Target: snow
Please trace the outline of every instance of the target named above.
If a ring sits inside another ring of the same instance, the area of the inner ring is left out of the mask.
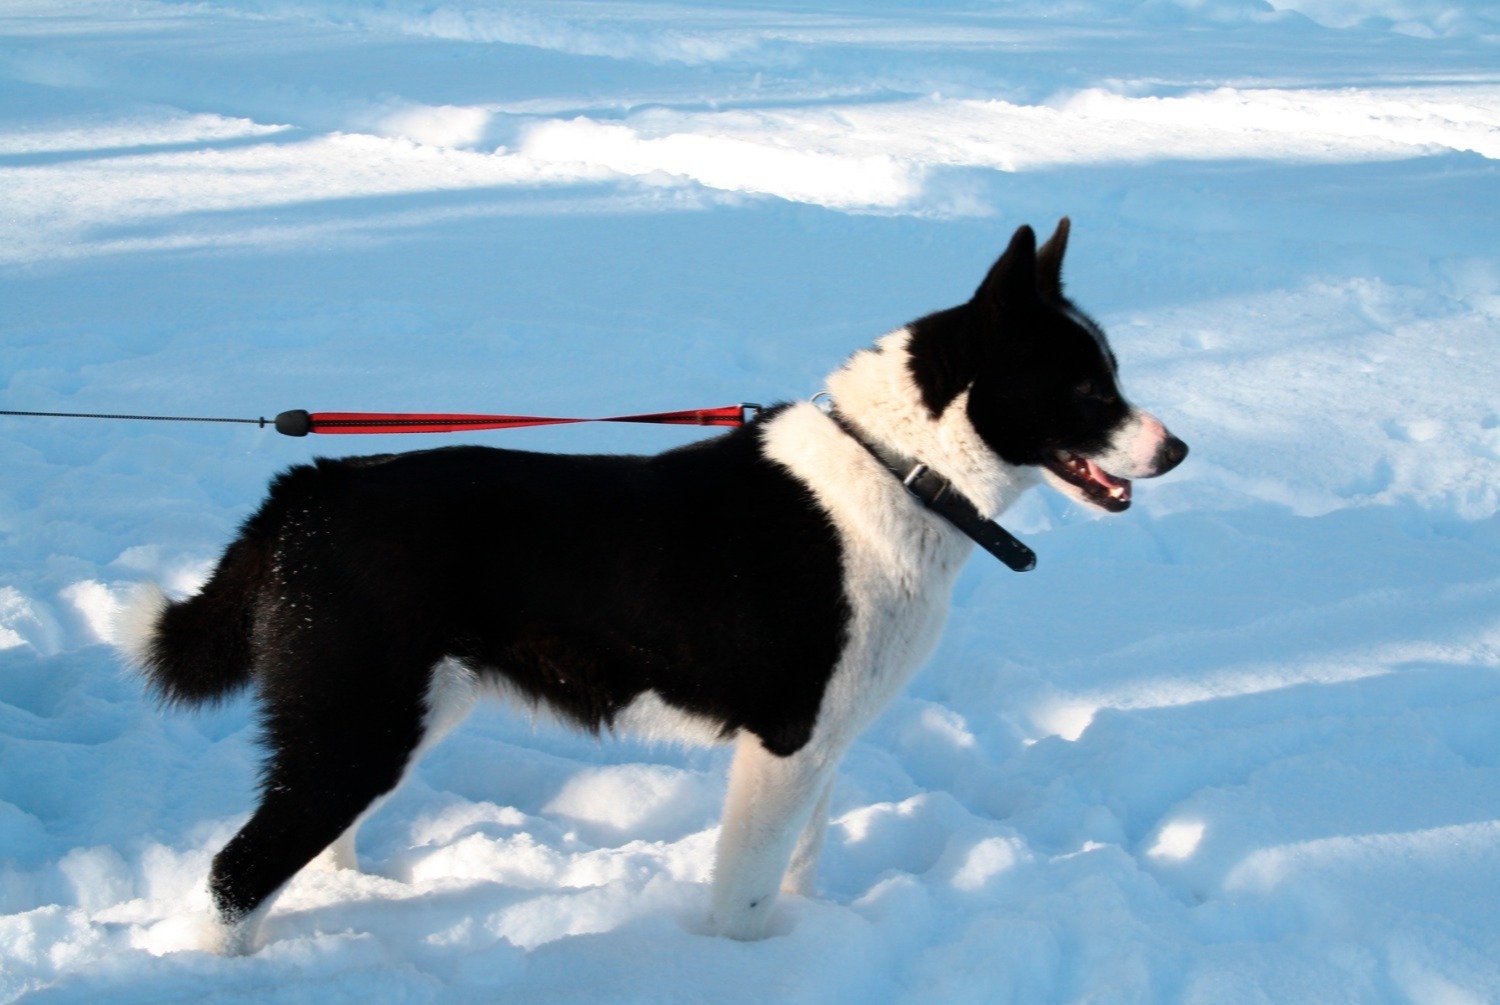
[[[1482,0],[1195,0],[813,4],[286,0],[12,0],[0,16],[0,409],[252,417],[292,408],[607,415],[810,396],[844,355],[905,321],[968,296],[1017,224],[1074,219],[1068,289],[1110,331],[1129,393],[1193,446],[1181,470],[1139,486],[1130,512],[1100,519],[1040,489],[1006,520],[1041,559],[1021,577],[977,555],[961,577],[947,634],[930,666],[854,748],[839,777],[818,896],[783,900],[768,940],[746,945],[705,935],[706,893],[728,752],[581,737],[513,709],[484,709],[444,741],[363,829],[359,873],[308,870],[277,901],[259,954],[227,960],[192,950],[208,861],[248,812],[258,759],[248,701],[191,714],[156,710],[114,653],[116,610],[142,580],[193,590],[276,471],[315,454],[405,449],[454,437],[285,438],[253,426],[0,419],[0,1001],[238,1001],[1485,1002],[1500,999],[1500,408],[1499,15]],[[598,425],[475,434],[472,440],[544,449],[652,451],[704,435],[698,430]]]

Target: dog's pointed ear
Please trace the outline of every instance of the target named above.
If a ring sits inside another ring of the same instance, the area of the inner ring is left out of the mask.
[[[1015,304],[1036,296],[1037,268],[1036,237],[1030,225],[1022,225],[1015,232],[1008,247],[991,268],[976,294],[975,301],[990,305]]]
[[[1037,287],[1044,295],[1060,296],[1062,292],[1061,269],[1070,231],[1070,221],[1068,217],[1062,217],[1053,235],[1037,252]]]

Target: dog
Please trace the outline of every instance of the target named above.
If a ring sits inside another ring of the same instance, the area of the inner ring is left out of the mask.
[[[280,474],[198,595],[172,602],[151,586],[136,604],[125,648],[165,704],[209,703],[254,684],[267,751],[257,809],[214,859],[208,884],[215,914],[210,949],[248,953],[273,896],[315,856],[352,868],[357,827],[431,746],[488,691],[548,711],[586,730],[735,745],[710,891],[712,931],[738,939],[762,938],[779,892],[810,893],[836,768],[847,749],[920,667],[937,643],[956,576],[973,548],[968,534],[909,490],[902,473],[929,472],[983,524],[1041,481],[1083,504],[1116,513],[1131,505],[1131,479],[1158,476],[1180,463],[1188,447],[1123,397],[1105,333],[1064,295],[1060,274],[1070,228],[1066,217],[1040,249],[1031,227],[1020,227],[968,303],[921,318],[855,353],[826,382],[832,406],[806,402],[769,408],[746,427],[653,456],[561,455],[467,446],[320,461]]]

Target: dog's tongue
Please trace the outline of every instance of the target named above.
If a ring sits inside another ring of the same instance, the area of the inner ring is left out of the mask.
[[[1110,512],[1119,512],[1129,507],[1131,500],[1131,483],[1128,479],[1114,476],[1105,471],[1092,461],[1078,454],[1060,450],[1047,466],[1057,475],[1081,490],[1088,501]]]
[[[1104,471],[1092,462],[1084,458],[1087,469],[1087,477],[1102,487],[1105,495],[1119,502],[1129,502],[1131,495],[1131,483],[1129,479],[1117,478]]]

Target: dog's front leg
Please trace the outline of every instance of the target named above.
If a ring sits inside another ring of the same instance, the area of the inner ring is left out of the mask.
[[[738,740],[719,837],[712,895],[712,924],[716,933],[738,939],[758,939],[766,935],[766,925],[794,850],[807,845],[797,840],[809,826],[815,807],[823,801],[838,760],[836,753],[811,743],[787,758],[768,753],[757,737],[744,731]],[[821,832],[813,837],[821,844]]]
[[[797,842],[781,885],[781,892],[805,896],[810,895],[814,892],[817,868],[829,823],[829,809],[834,782],[833,772],[829,772],[829,778],[824,782],[821,794]]]

